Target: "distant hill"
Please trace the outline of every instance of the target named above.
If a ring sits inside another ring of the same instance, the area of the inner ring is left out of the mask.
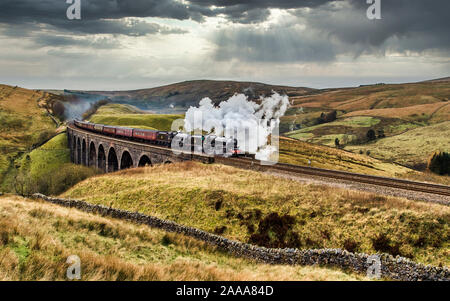
[[[90,99],[108,98],[113,102],[130,104],[139,107],[140,109],[155,110],[167,109],[170,113],[172,109],[180,108],[184,109],[190,106],[196,106],[202,98],[210,97],[216,105],[237,93],[243,93],[253,100],[258,101],[261,95],[271,95],[273,91],[293,97],[304,95],[317,91],[315,89],[300,87],[279,86],[253,82],[222,81],[202,80],[193,80],[154,88],[128,91],[80,91],[64,90],[65,94],[74,95],[79,98]]]
[[[447,127],[433,126],[450,121],[450,78],[443,78],[419,83],[371,85],[354,88],[334,89],[321,90],[316,93],[291,98],[292,106],[281,120],[281,130],[286,136],[308,142],[333,146],[338,143],[339,147],[356,152],[363,152],[379,159],[398,163],[421,170],[425,169],[428,156],[435,150],[440,149],[447,150],[450,143],[450,138]],[[367,137],[369,130],[376,132],[379,142],[369,141]],[[336,120],[331,119],[325,120],[326,115],[335,116]]]
[[[450,81],[450,77],[444,77],[446,78],[441,78],[437,79],[424,81],[425,82],[448,82]]]

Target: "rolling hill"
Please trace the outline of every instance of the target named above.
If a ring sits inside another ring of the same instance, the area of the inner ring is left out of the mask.
[[[0,184],[9,168],[14,168],[14,160],[22,153],[35,146],[40,144],[55,135],[60,124],[60,120],[56,117],[52,109],[54,104],[61,99],[58,96],[45,92],[34,91],[21,88],[4,85],[0,85]]]
[[[141,109],[154,110],[160,112],[171,113],[183,111],[191,106],[196,106],[202,98],[207,97],[211,98],[216,105],[237,93],[243,93],[253,100],[258,101],[261,95],[271,95],[273,91],[293,96],[303,95],[317,90],[309,88],[269,85],[261,83],[249,82],[222,81],[202,80],[196,81],[188,81],[154,88],[129,91],[76,91],[64,90],[65,95],[71,95],[81,99],[85,99],[90,101],[102,98],[107,98],[113,102],[129,104],[133,105]]]
[[[428,157],[434,150],[450,151],[450,137],[448,127],[438,125],[450,121],[450,82],[449,77],[437,80],[417,83],[388,85],[382,84],[352,88],[323,90],[310,95],[299,96],[291,98],[293,105],[282,119],[281,128],[286,136],[308,142],[332,146],[338,141],[341,148],[357,152],[363,152],[381,160],[403,164],[423,171]],[[336,119],[324,120],[323,116],[328,115],[335,111]],[[368,135],[370,130],[374,130],[376,143]],[[436,133],[426,136],[438,128],[442,131],[440,135]],[[421,141],[427,143],[426,147],[420,147]],[[404,143],[408,141],[413,143]]]

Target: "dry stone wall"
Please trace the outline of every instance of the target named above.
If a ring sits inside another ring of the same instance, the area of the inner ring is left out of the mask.
[[[78,200],[53,198],[40,194],[34,194],[34,198],[41,199],[51,203],[66,207],[73,208],[86,212],[128,221],[192,237],[223,249],[237,256],[253,259],[264,263],[273,264],[304,265],[320,265],[337,267],[354,272],[366,274],[368,270],[373,268],[373,256],[362,253],[353,253],[339,249],[313,249],[309,250],[289,249],[274,249],[257,246],[235,241],[194,228],[181,225],[174,222],[134,212],[111,208],[101,205],[97,205]],[[437,267],[420,264],[402,257],[394,257],[388,254],[375,254],[380,262],[380,277],[404,281],[450,281],[450,270],[445,267]]]

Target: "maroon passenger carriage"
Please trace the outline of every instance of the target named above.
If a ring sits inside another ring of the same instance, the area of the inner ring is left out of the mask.
[[[191,150],[194,152],[202,152],[214,156],[232,156],[247,155],[238,149],[238,143],[236,139],[221,137],[217,137],[213,135],[199,136],[192,136],[188,134],[175,132],[162,131],[111,126],[86,122],[78,120],[74,120],[74,123],[77,127],[105,135],[153,144],[171,147],[172,142],[176,136],[181,144],[186,146],[187,150]],[[208,149],[204,146],[204,142],[210,146]]]

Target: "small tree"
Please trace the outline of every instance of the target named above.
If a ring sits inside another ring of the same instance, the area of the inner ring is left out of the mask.
[[[61,101],[57,100],[59,101],[55,101],[52,105],[52,110],[55,116],[56,115],[60,120],[64,120],[65,116],[65,108],[64,104]]]
[[[450,154],[446,152],[442,152],[436,151],[430,156],[427,167],[431,172],[442,175],[450,174]]]
[[[336,120],[337,118],[337,112],[338,111],[334,110],[333,111],[327,114],[326,117],[326,122],[332,122]]]
[[[372,129],[370,129],[367,133],[367,135],[366,136],[369,141],[375,140],[376,138],[376,134],[374,130]]]
[[[336,138],[335,141],[335,146],[338,147],[340,146],[340,142],[338,138]]]

